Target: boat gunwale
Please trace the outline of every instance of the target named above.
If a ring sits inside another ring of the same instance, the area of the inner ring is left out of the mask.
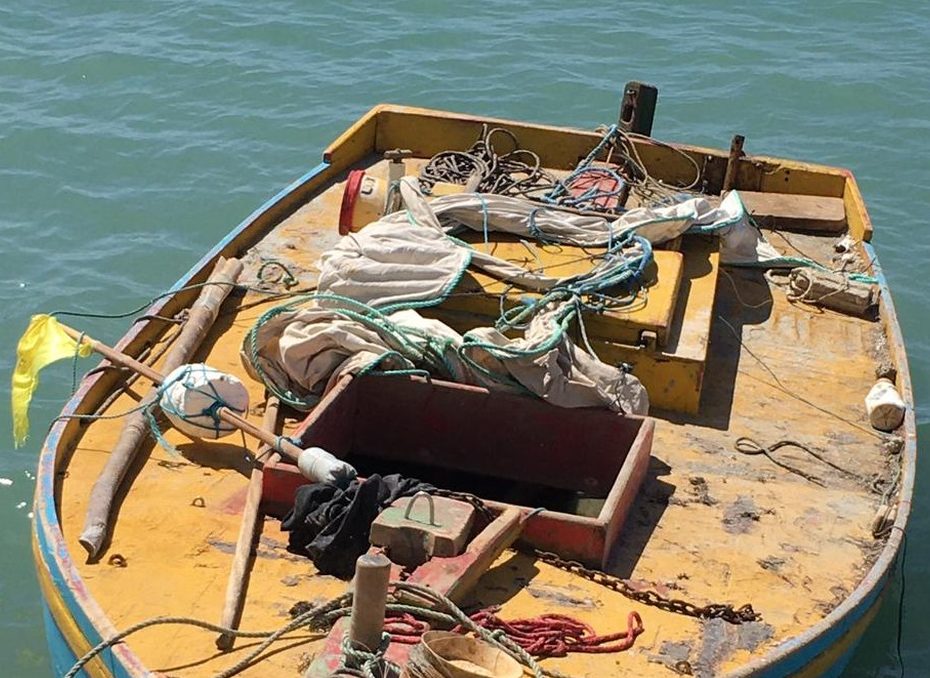
[[[789,663],[801,667],[830,648],[837,639],[832,636],[847,630],[870,609],[882,592],[899,551],[910,512],[916,473],[916,419],[913,407],[907,407],[903,428],[902,473],[894,525],[879,555],[855,589],[826,616],[800,633],[782,641],[758,657],[730,672],[730,676],[761,675],[784,671]],[[92,645],[116,633],[115,627],[86,587],[64,537],[56,508],[58,460],[64,457],[68,446],[82,435],[83,427],[75,426],[70,437],[63,437],[67,427],[73,420],[58,418],[50,429],[40,451],[34,505],[34,535],[40,547],[36,553],[37,566],[47,567],[54,581],[67,603],[71,597],[78,610],[69,605],[69,611]],[[500,119],[458,115],[439,111],[381,104],[372,108],[326,148],[321,163],[294,181],[256,209],[223,238],[167,291],[176,293],[152,304],[147,313],[156,313],[175,302],[185,292],[183,288],[207,273],[218,257],[231,250],[248,249],[244,243],[256,235],[249,231],[267,214],[283,204],[325,173],[336,175],[345,168],[346,162],[334,163],[333,154],[339,143],[351,139],[349,133],[384,112],[414,111],[439,117],[451,115],[484,122],[529,126],[564,132],[583,131],[566,127],[547,126]],[[898,374],[898,386],[906,402],[913,403],[913,390],[902,333],[890,291],[873,246],[867,241],[863,245],[880,288],[880,316]],[[85,401],[92,400],[105,376],[102,371],[82,380],[78,389],[63,407],[60,418],[78,412]],[[108,649],[121,663],[126,675],[146,675],[148,670],[126,642]],[[783,167],[794,167],[843,175],[858,192],[851,170],[778,158],[752,156],[757,159],[779,163]],[[122,350],[144,335],[157,331],[152,320],[132,325],[116,346]],[[676,148],[719,155],[724,151],[680,144],[667,144]],[[861,196],[857,206],[865,223],[871,224]],[[297,209],[299,205],[267,227],[259,239]],[[818,641],[829,642],[813,656],[803,651],[819,645]],[[88,623],[98,639],[88,636]]]
[[[39,546],[34,555],[42,560],[35,565],[47,568],[54,583],[68,604],[70,596],[78,608],[68,605],[69,612],[90,644],[95,645],[106,637],[112,637],[118,631],[85,585],[63,534],[56,506],[58,458],[73,438],[80,438],[84,429],[77,425],[71,438],[65,439],[63,435],[67,426],[75,421],[66,417],[78,412],[82,404],[91,398],[106,376],[102,369],[81,382],[50,429],[40,450],[34,504],[33,537]],[[176,293],[158,300],[146,310],[146,315],[154,316],[177,299],[185,287],[206,274],[226,249],[245,236],[248,230],[271,210],[331,168],[324,160],[262,204],[234,228],[180,278],[168,291]],[[119,657],[129,675],[148,675],[148,669],[126,643],[120,643],[106,651]],[[145,333],[156,329],[153,319],[131,326],[114,347],[121,351]],[[93,638],[88,632],[88,623],[97,637]],[[74,612],[80,612],[84,620],[77,617]]]

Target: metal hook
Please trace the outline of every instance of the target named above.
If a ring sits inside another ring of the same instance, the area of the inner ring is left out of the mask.
[[[411,520],[410,515],[412,509],[418,498],[423,497],[427,499],[429,507],[429,525],[437,525],[434,521],[435,513],[434,501],[432,495],[424,491],[420,491],[413,495],[407,504],[404,515],[404,520]],[[423,521],[415,521],[419,523]]]

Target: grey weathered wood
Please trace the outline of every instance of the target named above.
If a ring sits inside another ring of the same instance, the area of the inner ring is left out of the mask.
[[[746,208],[760,226],[802,231],[825,232],[843,232],[846,227],[845,207],[842,198],[818,196],[740,191],[740,196]]]
[[[381,553],[376,554],[365,554],[357,559],[354,583],[354,594],[348,636],[353,646],[372,652],[376,651],[381,643],[391,565],[391,561]]]
[[[746,209],[760,227],[777,230],[805,231],[819,233],[843,233],[846,229],[847,223],[843,199],[831,197],[748,191],[740,190],[739,195]],[[721,198],[707,195],[706,199],[714,206],[719,205]]]
[[[739,165],[740,159],[744,154],[743,149],[745,137],[741,135],[736,135],[732,138],[722,189],[724,192],[737,188],[737,184],[739,179]]]
[[[258,466],[251,471],[240,529],[229,577],[220,625],[227,628],[238,628],[246,592],[247,569],[250,561],[261,517],[260,509],[263,481],[263,468]],[[275,433],[279,432],[279,400],[273,396],[268,396],[262,423],[264,429]],[[235,637],[228,634],[221,634],[216,641],[217,648],[225,652],[233,647]],[[270,452],[269,446],[264,446],[258,454]],[[272,452],[272,462],[279,460],[280,456]]]
[[[110,519],[114,499],[126,475],[136,458],[141,444],[148,432],[148,424],[143,413],[139,411],[126,417],[119,439],[92,489],[83,531],[78,539],[92,560],[97,557],[110,531]],[[205,285],[198,298],[191,307],[188,319],[171,349],[167,354],[162,369],[167,373],[188,362],[200,346],[214,323],[223,302],[233,288],[243,268],[243,263],[236,259],[225,260],[221,258],[207,282],[216,284]],[[142,404],[151,403],[157,395],[154,387],[143,399]]]

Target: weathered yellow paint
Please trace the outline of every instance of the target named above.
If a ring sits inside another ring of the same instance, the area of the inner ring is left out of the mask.
[[[710,672],[734,669],[812,627],[856,588],[878,552],[868,528],[877,500],[866,483],[837,472],[794,450],[779,451],[781,460],[823,478],[821,488],[759,457],[735,453],[735,438],[748,435],[766,446],[786,437],[813,446],[830,459],[865,478],[889,472],[877,437],[869,427],[861,404],[881,356],[882,325],[792,304],[758,272],[724,269],[718,284],[719,261],[714,240],[687,235],[681,242],[685,259],[677,317],[664,350],[650,355],[636,349],[630,358],[658,406],[672,411],[659,411],[652,466],[611,560],[611,571],[693,602],[752,602],[765,624],[740,633],[635,603],[584,580],[513,552],[503,555],[474,591],[472,603],[501,605],[505,619],[554,612],[579,617],[602,633],[625,629],[627,610],[641,613],[646,630],[631,651],[616,655],[573,655],[544,664],[573,676],[668,675],[678,655]],[[216,442],[190,442],[169,430],[168,434],[184,455],[178,459],[157,448],[148,451],[119,510],[108,555],[120,553],[127,567],[85,563],[77,542],[90,489],[119,433],[119,422],[98,421],[79,436],[77,426],[68,429],[77,451],[61,460],[60,499],[62,530],[88,589],[118,629],[160,613],[218,620],[247,481],[241,439],[233,437]],[[297,600],[327,600],[345,590],[346,583],[317,575],[310,562],[285,551],[286,538],[275,521],[266,521],[250,578],[241,628],[273,629],[288,621],[287,609]],[[253,280],[262,259],[274,257],[291,265],[305,287],[314,281],[314,259],[336,239],[335,226],[342,186],[330,175],[330,186],[308,192],[305,203],[267,231],[246,257],[245,283]],[[231,654],[217,655],[211,634],[186,627],[155,627],[130,638],[128,645],[152,671],[206,677],[234,664],[255,644],[240,640]],[[477,119],[387,108],[374,113],[378,150],[404,145],[427,155],[432,149],[469,145],[476,135]],[[198,358],[222,370],[243,374],[237,353],[245,331],[272,304],[251,294],[230,303]],[[320,637],[297,634],[243,676],[295,676],[321,648]],[[551,158],[571,165],[598,135],[515,124],[534,143],[552,143]],[[771,242],[786,251],[796,248],[827,259],[833,238],[794,234]],[[810,193],[833,190],[834,174],[810,182]],[[122,394],[106,411],[121,412],[136,404],[131,394]],[[254,406],[263,398],[259,384],[246,380]],[[704,377],[700,409],[695,409],[699,381]],[[802,191],[805,172],[790,179]],[[142,394],[148,385],[141,379],[132,390]],[[618,357],[632,351],[617,345]]]
[[[877,615],[883,601],[883,596],[879,596],[873,605],[826,651],[817,656],[812,660],[800,671],[792,674],[792,678],[816,678],[821,676],[837,663],[847,652],[851,651],[860,640],[868,627]],[[721,669],[725,671],[739,669],[742,663],[749,659],[748,652],[741,651],[736,653]]]
[[[378,153],[397,147],[412,147],[416,156],[427,158],[448,148],[467,148],[477,139],[485,123],[491,127],[503,127],[516,135],[522,147],[533,151],[539,155],[543,164],[551,170],[571,170],[602,138],[602,134],[594,132],[416,108],[391,106],[380,110],[376,148]],[[644,138],[637,138],[635,144],[644,164],[653,175],[673,184],[687,183],[695,179],[695,165],[709,170],[708,174],[719,173],[721,180],[727,156],[718,150],[676,144],[665,144]],[[502,138],[500,143],[508,143]]]
[[[848,174],[844,187],[843,197],[849,234],[855,239],[867,242],[871,241],[873,230],[872,224],[865,207],[864,201],[855,179],[852,174]]]
[[[755,189],[738,183],[737,187],[766,192],[813,195],[832,197],[842,197],[845,183],[844,170],[803,162],[786,162],[780,159],[761,156],[754,156],[748,159],[753,164],[751,172],[756,177],[755,181],[749,180],[759,187]]]
[[[370,110],[326,148],[323,154],[324,161],[329,163],[335,171],[341,172],[358,162],[367,155],[373,152],[379,121],[386,110],[386,106],[376,106]]]
[[[602,314],[590,313],[585,315],[586,329],[590,337],[633,343],[637,343],[643,330],[655,332],[663,345],[676,308],[683,270],[683,255],[678,252],[660,250],[655,252],[655,262],[644,271],[645,292],[627,308],[610,309]],[[475,234],[466,238],[475,248],[520,266],[527,270],[554,277],[567,277],[588,272],[595,257],[604,252],[603,248],[583,249],[569,246],[536,245],[511,237],[491,234],[488,244],[476,241],[482,236]],[[500,296],[506,295],[508,307],[515,305],[523,297],[539,298],[539,294],[515,287],[474,269],[466,273],[449,298],[440,308],[482,315],[482,325],[492,324],[500,312]]]
[[[719,258],[716,240],[688,236],[681,245],[685,264],[676,312],[667,341],[658,350],[598,339],[592,341],[593,347],[601,359],[611,364],[626,362],[634,366],[633,372],[647,388],[652,406],[660,409],[695,415],[699,409],[710,340],[718,282]]]

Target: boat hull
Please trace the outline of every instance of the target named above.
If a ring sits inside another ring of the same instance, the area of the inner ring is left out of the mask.
[[[54,674],[63,675],[78,658],[103,639],[112,637],[117,631],[91,595],[80,576],[60,526],[57,509],[56,477],[66,451],[72,444],[69,423],[60,419],[52,428],[41,452],[35,503],[34,557],[43,600],[43,612]],[[900,500],[896,523],[882,552],[856,590],[820,622],[728,675],[737,676],[839,676],[851,659],[862,636],[876,614],[891,577],[908,516],[916,461],[916,427],[912,409],[907,413]],[[178,289],[204,277],[218,257],[237,249],[240,238],[251,241],[255,234],[299,204],[315,186],[344,169],[326,160],[250,215],[195,266],[173,289]],[[874,263],[882,295],[882,316],[905,400],[913,402],[905,352],[890,293],[870,245],[865,246]],[[87,664],[81,676],[125,678],[152,675],[127,644],[118,644]],[[64,409],[62,414],[89,411],[106,386],[99,375],[85,380]],[[120,342],[118,349],[132,345],[145,327],[141,323]],[[156,313],[168,300],[152,309]]]
[[[749,674],[761,678],[781,678],[790,676],[796,678],[830,678],[841,675],[851,660],[865,632],[881,606],[889,581],[886,577],[859,606],[849,611],[842,622],[835,624],[813,641],[797,648],[779,661]],[[86,650],[102,640],[94,628],[83,628],[76,620],[83,616],[73,591],[56,589],[50,572],[54,565],[37,545],[36,554],[43,599],[43,614],[53,674],[59,676],[67,672]],[[99,660],[92,661],[78,676],[82,678],[133,678],[149,675],[148,671],[127,665],[119,655],[113,652],[105,652]]]

